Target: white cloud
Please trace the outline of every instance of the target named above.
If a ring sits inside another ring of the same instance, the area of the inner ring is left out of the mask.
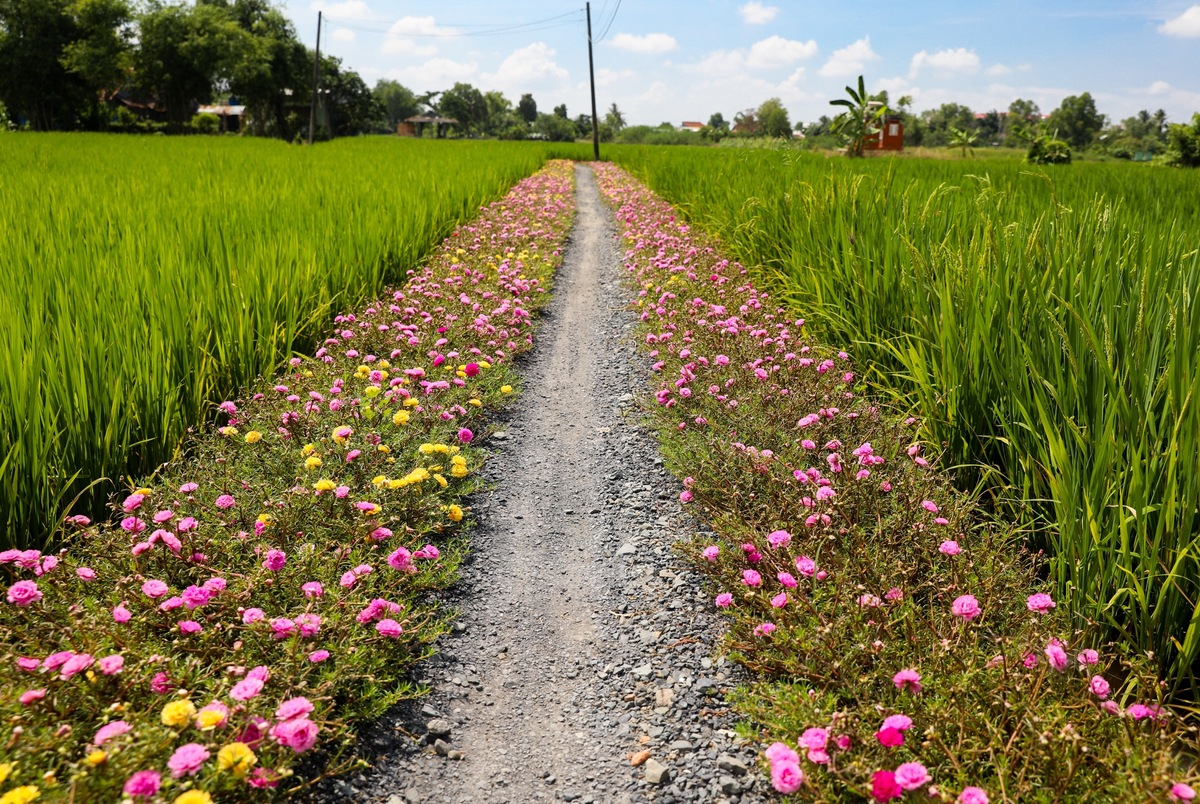
[[[834,51],[831,57],[820,70],[820,75],[827,77],[851,76],[863,73],[866,63],[880,59],[879,55],[871,48],[869,35],[848,46]]]
[[[992,77],[998,77],[1007,75],[1012,73],[1012,69],[1006,65],[998,63],[989,67],[985,71],[985,75]]]
[[[315,0],[310,5],[311,11],[321,11],[326,16],[338,20],[357,20],[362,21],[375,19],[375,15],[363,0],[344,0],[344,2],[329,3],[322,0]]]
[[[621,81],[636,77],[636,72],[628,69],[624,70],[614,70],[606,68],[602,68],[596,72],[596,86],[605,87],[611,86]]]
[[[758,0],[749,0],[751,1],[739,7],[739,13],[744,21],[748,24],[753,25],[759,25],[766,24],[774,20],[780,9],[775,6],[765,6]]]
[[[674,37],[664,33],[652,33],[639,36],[626,33],[618,33],[611,41],[612,46],[625,51],[640,53],[664,53],[677,49],[678,45]]]
[[[1159,80],[1152,83],[1146,90],[1147,94],[1155,96],[1159,96],[1167,94],[1171,88],[1167,82]]]
[[[352,43],[356,40],[356,35],[354,31],[346,28],[335,28],[331,34],[331,38],[335,41],[343,43]]]
[[[433,16],[418,17],[408,16],[396,21],[390,26],[380,50],[385,55],[405,55],[427,58],[438,54],[437,38],[451,36],[460,32],[456,29],[438,26]]]
[[[457,29],[437,26],[435,18],[431,16],[418,17],[408,16],[400,19],[390,26],[388,35],[397,37],[414,36],[451,36],[459,33]]]
[[[944,74],[971,73],[975,72],[980,67],[980,59],[974,51],[963,48],[941,50],[931,54],[924,50],[920,51],[913,56],[910,66],[910,77],[916,77],[922,68],[927,67]]]
[[[1159,32],[1166,35],[1187,38],[1193,38],[1200,37],[1200,4],[1191,6],[1176,18],[1168,20],[1158,27]]]
[[[418,93],[426,91],[443,90],[458,82],[467,82],[475,77],[478,67],[477,63],[464,63],[445,58],[433,58],[421,64],[388,71],[387,77],[400,81]]]
[[[502,61],[494,73],[483,73],[480,78],[484,88],[501,90],[508,97],[516,97],[527,92],[545,94],[549,92],[560,95],[565,92],[569,75],[567,70],[555,62],[556,51],[543,42],[535,42],[511,53]]]
[[[757,69],[770,69],[788,66],[796,61],[813,57],[818,51],[817,43],[812,40],[805,42],[786,39],[775,35],[753,44],[746,59],[747,66]]]

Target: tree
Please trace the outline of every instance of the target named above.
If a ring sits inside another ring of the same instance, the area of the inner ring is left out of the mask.
[[[709,119],[707,125],[712,129],[718,131],[728,131],[729,127],[729,124],[720,112],[715,112]]]
[[[792,139],[792,128],[787,111],[779,98],[770,98],[759,106],[756,115],[758,119],[761,134],[771,137]]]
[[[1167,150],[1165,156],[1166,163],[1173,166],[1182,167],[1200,167],[1200,113],[1196,113],[1192,117],[1190,125],[1180,124],[1171,124],[1167,130]]]
[[[440,108],[442,114],[459,121],[461,131],[467,133],[478,130],[487,118],[488,107],[483,95],[478,89],[469,84],[456,82],[452,88],[443,92]]]
[[[974,132],[952,126],[950,129],[950,135],[947,147],[961,149],[962,155],[965,159],[969,151],[973,157],[973,148],[977,143],[978,135]]]
[[[485,135],[511,139],[519,139],[524,137],[527,125],[514,111],[511,102],[499,91],[493,90],[484,93],[484,101],[486,108],[486,113],[484,121],[481,127]]]
[[[526,93],[521,96],[517,106],[519,116],[527,123],[531,124],[536,121],[538,115],[536,102],[531,93]]]
[[[331,137],[351,136],[367,133],[374,129],[384,117],[385,111],[361,77],[354,71],[342,69],[341,59],[330,56],[321,56],[321,106],[326,122],[327,133]]]
[[[420,105],[415,94],[408,88],[394,80],[379,79],[371,93],[383,108],[386,120],[387,130],[394,132],[402,121],[410,117],[416,116],[420,111]]]
[[[127,0],[74,0],[68,8],[77,30],[78,38],[64,46],[60,61],[65,68],[82,80],[92,95],[96,106],[106,96],[119,89],[126,80],[131,61],[132,10]]]
[[[539,114],[533,127],[535,132],[543,136],[550,141],[561,142],[574,142],[576,131],[575,126],[570,120],[557,114],[544,114]]]
[[[157,101],[163,109],[169,123],[178,128],[189,120],[196,104],[210,102],[219,84],[227,86],[235,68],[253,45],[250,36],[237,25],[223,8],[211,5],[163,5],[155,0],[139,18],[137,47],[133,60],[135,85],[139,90]]]
[[[950,129],[955,128],[970,131],[976,130],[976,119],[973,111],[968,107],[955,103],[946,103],[933,110],[927,110],[921,114],[921,119],[924,126],[924,145],[934,147],[940,147],[948,144],[951,136]]]
[[[865,139],[879,134],[881,121],[888,108],[882,105],[873,105],[866,91],[863,77],[859,75],[857,90],[849,85],[845,88],[848,98],[841,98],[830,101],[831,105],[846,107],[846,111],[841,113],[832,121],[831,130],[841,136],[845,143],[847,157],[862,157]]]
[[[0,102],[4,103],[10,115],[18,120],[24,119],[32,129],[41,130],[74,128],[79,108],[88,100],[88,88],[85,80],[65,66],[61,60],[65,48],[79,38],[80,32],[70,12],[70,0],[0,0]]]
[[[605,122],[613,132],[618,132],[626,126],[626,121],[617,104],[614,102],[605,115]]]
[[[1060,137],[1076,149],[1083,149],[1090,146],[1107,123],[1107,118],[1098,112],[1093,98],[1087,91],[1078,96],[1070,96],[1064,99],[1058,108],[1051,115],[1049,121],[1050,127],[1058,130]]]
[[[743,136],[757,136],[760,129],[760,123],[757,117],[757,109],[746,109],[735,114],[732,133]]]
[[[562,104],[555,106],[553,111],[554,115],[559,117],[563,119],[569,119],[569,117],[566,104]]]
[[[575,126],[578,139],[586,138],[590,139],[592,135],[592,119],[590,115],[584,114],[580,114],[574,121]]]

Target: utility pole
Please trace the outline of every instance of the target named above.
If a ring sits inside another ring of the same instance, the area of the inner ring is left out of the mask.
[[[312,146],[314,138],[316,119],[316,111],[318,92],[319,70],[320,39],[322,23],[322,12],[318,11],[318,24],[314,62],[308,138],[308,144]]]
[[[585,3],[587,22],[588,56],[589,60],[589,72],[591,92],[592,125],[594,160],[600,161],[597,112],[596,102],[592,38],[590,11],[590,2]]]

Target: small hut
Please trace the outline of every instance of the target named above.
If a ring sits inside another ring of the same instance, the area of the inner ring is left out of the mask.
[[[426,126],[433,124],[435,136],[439,138],[444,138],[450,125],[458,125],[459,121],[453,118],[444,117],[433,115],[418,115],[407,118],[396,126],[398,136],[415,137],[422,137]]]

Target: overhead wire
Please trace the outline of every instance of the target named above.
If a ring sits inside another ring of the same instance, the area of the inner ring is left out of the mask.
[[[478,23],[455,25],[447,24],[436,26],[445,30],[434,33],[408,32],[394,32],[396,35],[411,38],[469,38],[541,31],[578,24],[578,16],[582,10],[576,10],[542,19],[508,25],[495,25],[487,26]],[[389,34],[393,33],[394,24],[383,27],[366,24],[362,20],[325,17],[333,20],[340,27],[371,33]],[[454,28],[481,27],[485,30],[465,31],[453,30]]]
[[[605,28],[603,32],[598,39],[595,39],[594,42],[600,42],[606,37],[614,22],[621,6],[622,0],[617,0],[617,2]]]

